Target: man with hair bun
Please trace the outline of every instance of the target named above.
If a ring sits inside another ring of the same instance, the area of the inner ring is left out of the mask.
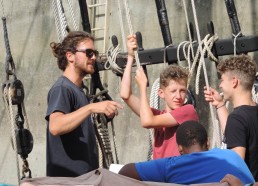
[[[95,49],[94,42],[94,38],[88,33],[81,31],[73,31],[66,36],[61,43],[56,43],[52,42],[50,45],[54,55],[57,59],[57,66],[63,71],[63,75],[59,77],[50,90],[48,94],[48,106],[45,119],[47,120],[47,176],[62,177],[76,177],[98,168],[98,152],[96,142],[94,127],[90,117],[92,113],[102,113],[111,118],[117,114],[117,108],[122,108],[121,105],[113,101],[105,101],[94,103],[90,103],[84,92],[83,79],[85,75],[94,73],[94,64],[98,55],[98,51]]]

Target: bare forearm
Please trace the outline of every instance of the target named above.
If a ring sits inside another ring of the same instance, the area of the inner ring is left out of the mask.
[[[151,128],[152,126],[153,118],[154,116],[152,111],[149,105],[149,102],[147,96],[146,87],[144,87],[140,89],[141,98],[140,101],[140,111],[141,123],[142,127],[147,128]]]
[[[90,116],[91,112],[90,109],[90,105],[87,105],[71,113],[65,114],[58,112],[54,113],[50,115],[50,120],[49,125],[50,125],[49,129],[52,135],[60,135],[68,133],[72,131],[80,125],[86,118]]]
[[[219,107],[215,110],[217,110],[217,113],[221,128],[223,134],[225,131],[225,129],[228,116],[228,111],[225,105],[221,106],[223,107]]]
[[[131,93],[132,93],[131,90],[131,76],[132,72],[133,58],[132,56],[128,56],[128,60],[127,63],[122,79],[120,89],[120,94],[121,98],[126,99],[128,99]]]

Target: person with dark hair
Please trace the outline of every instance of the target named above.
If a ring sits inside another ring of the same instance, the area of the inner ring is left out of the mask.
[[[245,163],[238,154],[233,151],[226,149],[221,149],[215,148],[208,151],[209,143],[205,128],[199,123],[195,121],[187,121],[178,126],[176,138],[179,150],[182,155],[181,156],[166,158],[143,162],[126,164],[119,172],[119,174],[143,181],[164,182],[182,184],[194,184],[218,182],[227,174],[231,174],[239,178],[244,183],[253,183],[254,180],[252,175]]]
[[[225,137],[224,141],[227,146],[227,148],[233,150],[241,156],[245,161],[257,182],[258,180],[258,111],[258,107],[252,98],[252,89],[256,76],[256,62],[247,55],[240,55],[235,57],[231,57],[219,63],[218,70],[221,75],[221,82],[219,86],[222,89],[223,97],[215,90],[211,88],[207,89],[205,88],[204,92],[206,101],[210,102],[216,108],[221,127]],[[234,110],[228,116],[228,111],[225,105],[226,101],[230,101],[232,103]]]
[[[61,43],[56,43],[52,42],[50,45],[52,49],[53,54],[57,59],[58,68],[63,71],[63,75],[54,83],[48,94],[48,106],[45,119],[47,120],[47,176],[62,177],[76,177],[98,168],[98,152],[96,142],[94,127],[90,117],[92,113],[103,113],[108,117],[113,117],[117,112],[117,107],[122,108],[121,105],[113,101],[104,101],[96,103],[90,103],[90,100],[86,96],[83,89],[83,79],[85,75],[94,73],[94,64],[99,52],[94,48],[94,38],[88,33],[81,31],[73,31],[66,36]]]
[[[167,157],[180,155],[180,154],[177,148],[176,139],[176,131],[178,126],[183,122],[189,120],[199,120],[197,112],[192,104],[185,104],[187,93],[187,84],[189,72],[185,69],[177,65],[170,65],[160,73],[160,85],[158,92],[159,97],[164,100],[165,104],[164,110],[152,108],[149,104],[147,96],[147,79],[142,67],[136,70],[136,74],[135,78],[139,88],[140,96],[133,94],[131,87],[131,77],[134,60],[134,51],[137,47],[136,35],[129,35],[127,43],[128,51],[128,59],[121,83],[120,92],[120,96],[136,115],[140,117],[142,127],[147,128],[154,128],[153,160],[155,159]]]

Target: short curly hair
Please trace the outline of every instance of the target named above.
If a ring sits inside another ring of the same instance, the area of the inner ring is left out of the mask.
[[[231,57],[225,60],[220,62],[217,67],[220,74],[225,74],[223,73],[229,72],[233,75],[238,77],[243,87],[248,90],[251,90],[255,81],[256,75],[256,63],[250,56],[243,54],[242,55]]]
[[[160,87],[167,87],[169,83],[170,80],[179,81],[184,81],[186,85],[188,80],[189,72],[188,70],[180,66],[176,65],[170,65],[165,69],[164,69],[162,73],[160,75]]]
[[[184,147],[190,147],[193,145],[198,144],[201,146],[206,145],[208,140],[207,132],[205,128],[199,122],[190,120],[191,121],[186,121],[181,124],[177,129],[176,134],[176,140],[178,145],[182,145]]]

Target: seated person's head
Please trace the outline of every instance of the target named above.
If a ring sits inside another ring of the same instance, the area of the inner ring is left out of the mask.
[[[179,126],[176,132],[176,139],[178,146],[179,152],[182,154],[188,154],[193,152],[197,152],[204,151],[208,150],[209,143],[206,130],[201,124],[196,121],[187,121],[179,125]]]

